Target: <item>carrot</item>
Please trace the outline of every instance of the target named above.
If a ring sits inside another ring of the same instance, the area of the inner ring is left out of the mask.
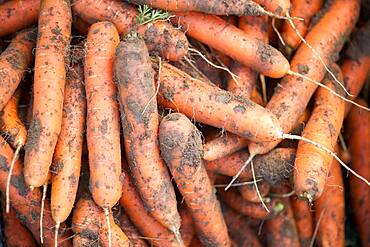
[[[57,139],[61,129],[64,87],[66,78],[65,63],[65,58],[68,54],[71,31],[71,12],[70,5],[68,0],[44,0],[41,2],[38,26],[38,37],[35,58],[34,89],[33,116],[31,125],[28,131],[28,139],[25,148],[25,180],[28,185],[35,187],[41,186],[46,183],[47,175],[52,162],[52,158]]]
[[[284,15],[287,11],[288,12],[291,7],[291,4],[289,0],[273,0],[275,1],[267,0],[255,0],[253,1],[259,4],[263,7],[269,11],[273,13],[278,14]]]
[[[296,247],[300,247],[300,243],[299,240],[292,207],[290,203],[289,198],[281,198],[284,204],[284,210],[280,214],[273,218],[266,221],[264,227],[265,232],[267,241],[267,246],[276,247],[282,246]],[[279,186],[280,187],[273,188],[273,192],[278,193],[286,193],[288,188]]]
[[[133,29],[140,33],[148,46],[148,49],[155,54],[159,54],[165,58],[172,61],[177,61],[182,59],[186,55],[188,47],[188,42],[184,33],[176,29],[169,23],[161,21],[139,25],[138,18],[145,14],[139,14],[137,10],[132,6],[125,2],[117,0],[104,0],[100,1],[90,0],[74,0],[72,6],[74,13],[87,23],[92,24],[98,21],[108,21],[114,23],[118,31],[122,36],[126,35]]]
[[[195,80],[188,75],[167,63],[162,63],[160,71],[157,68],[157,78],[159,85],[158,95],[157,99],[159,104],[164,107],[174,109],[202,123],[208,124],[215,127],[222,128],[228,131],[252,140],[272,140],[279,137],[282,133],[274,115],[267,111],[262,107],[246,99],[235,96],[223,90],[198,80]],[[256,129],[255,123],[264,123],[264,126],[260,125],[258,129]]]
[[[32,50],[34,47],[36,39],[36,29],[28,29],[18,33],[12,40],[11,44],[7,48],[0,56],[0,93],[2,96],[0,99],[0,111],[4,108],[7,102],[9,101],[16,90],[26,70],[30,65],[33,57]],[[3,26],[4,24],[0,25]]]
[[[131,33],[127,38],[118,45],[115,56],[114,69],[115,80],[119,91],[120,105],[122,112],[122,123],[126,155],[132,176],[145,205],[156,220],[172,231],[180,237],[179,231],[181,220],[177,208],[176,198],[169,174],[165,164],[160,156],[160,152],[157,140],[159,123],[156,98],[155,95],[156,92],[154,78],[154,72],[152,68],[148,51],[143,40],[137,37],[137,33]]]
[[[27,186],[24,180],[22,164],[18,159],[14,165],[13,174],[9,188],[11,200],[11,206],[14,210],[21,221],[31,232],[38,244],[40,244],[39,231],[40,233],[40,227],[38,223],[40,219],[39,211],[40,212],[41,191],[37,188],[31,191]],[[0,158],[0,189],[4,194],[6,190],[6,183],[10,168],[10,164],[14,154],[11,148],[1,136],[0,139]],[[43,217],[44,246],[54,246],[54,233],[52,229],[54,224],[51,215],[49,202],[45,200],[45,211]],[[68,237],[64,233],[59,236],[59,241],[58,246],[70,246],[70,242],[64,238]]]
[[[285,75],[289,70],[290,66],[288,62],[282,54],[274,48],[257,39],[246,34],[241,30],[234,26],[226,22],[219,17],[195,12],[175,12],[176,17],[172,22],[181,25],[186,34],[195,39],[202,42],[215,49],[231,57],[242,64],[248,66],[265,75],[275,78],[279,78]],[[202,28],[197,27],[202,26]]]
[[[207,246],[230,246],[230,241],[227,233],[227,229],[224,221],[219,203],[217,199],[210,180],[207,175],[202,159],[202,142],[200,133],[187,117],[178,113],[168,114],[161,122],[159,133],[159,139],[162,156],[170,170],[179,190],[182,195],[191,214],[201,242]]]
[[[245,246],[258,247],[262,246],[258,239],[249,226],[248,220],[245,216],[238,214],[237,213],[226,206],[223,205],[222,208],[223,213],[228,229],[231,238],[236,241],[238,247],[239,246]]]
[[[36,242],[33,237],[31,233],[26,227],[22,225],[21,221],[17,218],[16,213],[13,211],[8,212],[10,213],[5,213],[5,211],[3,211],[3,233],[5,238],[4,238],[6,245],[6,246],[13,247],[19,246],[36,247]]]
[[[344,43],[345,39],[349,35],[357,20],[359,12],[359,1],[334,0],[328,10],[306,36],[306,41],[313,47],[323,60],[326,65],[331,61],[332,57],[340,51]],[[266,108],[272,111],[278,118],[282,126],[285,133],[292,129],[304,111],[311,97],[317,88],[317,84],[299,77],[289,75],[284,77],[280,83],[282,88],[276,91],[267,105]],[[291,62],[291,71],[299,73],[316,81],[321,81],[325,75],[325,69],[319,59],[313,56],[311,49],[302,44],[295,54]],[[267,152],[273,149],[281,140],[271,142],[255,143],[249,144],[249,151],[253,154],[259,154]]]
[[[135,227],[131,221],[126,213],[122,210],[120,213],[119,218],[119,224],[120,228],[124,231],[128,238],[132,246],[139,247],[146,247],[148,246],[145,240],[143,236],[142,238],[139,232]]]
[[[331,163],[333,157],[324,150],[304,141],[299,141],[296,155],[294,175],[294,188],[298,196],[307,198],[310,202],[320,197],[323,191],[327,175],[329,171]],[[311,116],[304,129],[302,136],[326,147],[330,150],[333,151],[336,144],[343,121],[345,102],[328,91],[323,88],[319,88],[315,96],[315,106],[312,112]],[[335,89],[334,83],[330,78],[325,78],[324,83],[329,87],[339,91],[339,89]],[[343,77],[342,76],[339,68],[335,68],[338,72],[339,79]]]
[[[174,234],[166,228],[153,218],[146,209],[130,177],[124,171],[125,176],[123,180],[122,193],[120,200],[120,204],[138,230],[146,237],[150,245],[157,246],[180,246]],[[128,166],[124,164],[123,167]]]
[[[295,153],[295,149],[289,148],[277,148],[266,154],[255,157],[254,162],[255,171],[257,177],[261,177],[269,183],[272,184],[276,184],[285,178],[289,178],[293,170],[294,165]],[[249,157],[248,153],[244,150],[242,150],[232,154],[216,160],[212,161],[206,161],[206,167],[207,171],[211,171],[219,173],[224,175],[231,176],[235,175],[240,169],[244,163]],[[240,175],[240,177],[248,180],[252,178],[251,170],[244,170]]]
[[[256,202],[256,203],[260,202],[260,198],[257,192],[254,184],[245,184],[247,185],[238,186],[237,188],[243,198],[244,199],[249,202]],[[258,183],[259,192],[262,198],[263,197],[264,198],[268,193],[270,189],[270,184],[263,180]]]
[[[189,211],[185,204],[181,204],[183,205],[180,205],[179,211],[181,218],[181,226],[180,231],[184,244],[184,246],[190,246],[192,240],[195,235],[196,237],[196,233],[195,231],[191,213]]]
[[[18,31],[36,22],[38,18],[40,6],[40,0],[29,0],[25,1],[21,0],[11,0],[4,3],[0,4],[0,23],[2,23],[0,27],[0,37],[5,36]]]
[[[96,240],[89,240],[91,239],[86,236],[82,235],[76,235],[73,239],[73,246],[76,247],[80,247],[93,246],[96,242]]]
[[[114,55],[115,49],[119,42],[119,38],[117,30],[111,22],[99,22],[91,25],[87,38],[87,47],[85,59],[85,85],[87,101],[87,142],[89,153],[90,179],[90,190],[93,198],[97,205],[103,208],[106,214],[109,228],[109,209],[113,207],[118,201],[121,195],[122,188],[121,173],[121,159],[119,119],[118,104],[116,100],[116,90],[113,79],[113,71]],[[109,246],[112,245],[109,240]]]
[[[322,196],[315,201],[315,216],[316,222],[318,229],[318,241],[319,245],[323,247],[336,246],[344,246],[345,244],[344,230],[345,216],[345,209],[344,188],[340,164],[335,160],[333,160],[330,171],[328,175],[327,182]]]
[[[295,220],[298,233],[300,241],[302,247],[309,247],[313,236],[314,230],[314,216],[313,211],[310,206],[308,202],[305,200],[299,199],[299,198],[295,196],[290,199],[291,207],[292,205]]]
[[[105,223],[99,230],[99,239],[102,246],[103,247],[112,246],[123,247],[127,247],[131,246],[131,244],[129,240],[125,234],[118,225],[114,223],[114,219],[111,216],[110,219],[111,222],[109,227]],[[108,237],[110,233],[112,235],[111,244],[109,244],[110,239],[109,241]]]
[[[78,50],[72,54],[71,68],[67,72],[67,78],[65,88],[62,123],[61,130],[54,154],[54,164],[55,172],[52,177],[51,204],[52,215],[58,226],[67,219],[71,212],[74,204],[79,180],[80,172],[82,149],[84,131],[85,127],[86,105],[85,91],[83,81],[82,53],[78,54]],[[58,227],[54,230],[58,232]],[[76,49],[83,49],[81,47]]]
[[[305,20],[294,20],[293,22],[297,30],[304,38],[308,30],[310,23],[311,19],[321,8],[323,4],[324,0],[313,0],[309,1],[303,0],[292,0],[291,3],[290,15],[303,18]],[[300,37],[296,34],[296,30],[294,30],[288,22],[284,22],[281,34],[287,48],[293,50],[295,50],[299,45],[301,41]]]
[[[357,108],[353,108],[350,112],[346,121],[346,125],[345,132],[348,137],[348,145],[352,158],[351,163],[351,167],[364,177],[370,180],[370,166],[369,161],[370,139],[370,114]],[[370,205],[370,195],[368,187],[363,183],[357,180],[354,176],[350,175],[349,180],[349,192],[355,221],[360,234],[360,238],[363,246],[369,245],[370,241],[369,227],[370,223],[370,214],[368,205]],[[358,103],[366,105],[365,100],[358,100]]]

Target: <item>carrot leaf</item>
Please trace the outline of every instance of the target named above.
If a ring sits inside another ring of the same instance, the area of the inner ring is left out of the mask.
[[[163,10],[153,9],[151,8],[147,5],[139,5],[138,9],[139,13],[139,14],[137,17],[137,23],[141,25],[142,25],[158,20],[164,20],[168,18],[169,18],[169,13]]]

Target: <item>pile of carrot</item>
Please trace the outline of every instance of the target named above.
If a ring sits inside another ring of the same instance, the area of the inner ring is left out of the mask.
[[[219,247],[242,246],[293,247],[370,246],[370,25],[368,1],[352,0],[236,0],[230,1],[208,0],[0,0],[0,192],[2,243],[6,246],[119,246]]]

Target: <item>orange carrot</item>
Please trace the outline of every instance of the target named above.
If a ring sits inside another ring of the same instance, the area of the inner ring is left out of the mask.
[[[323,247],[336,246],[345,246],[344,220],[345,222],[345,209],[344,188],[340,164],[335,160],[333,160],[327,180],[324,191],[322,196],[315,201],[315,216],[316,222],[318,229],[318,241],[319,245]]]
[[[181,204],[183,205],[180,205],[179,211],[181,218],[181,226],[180,231],[184,244],[184,246],[190,246],[192,240],[195,235],[196,237],[196,234],[192,218],[192,216],[185,204]]]
[[[273,0],[275,1],[267,0],[253,0],[257,3],[268,10],[273,13],[284,15],[285,13],[289,11],[290,7],[291,7],[290,0]]]
[[[20,30],[36,22],[38,18],[40,6],[40,0],[29,0],[25,1],[21,0],[11,0],[4,3],[0,4],[0,24],[1,22],[0,30],[0,37],[5,36],[12,33]]]
[[[41,186],[47,182],[48,171],[52,161],[54,149],[61,129],[63,101],[64,88],[66,77],[65,64],[65,58],[68,54],[71,31],[71,12],[69,0],[42,0],[40,8],[38,27],[38,37],[35,58],[34,89],[33,116],[31,125],[28,131],[28,138],[25,149],[25,180],[28,185],[35,187]]]
[[[317,199],[322,194],[327,176],[333,157],[324,150],[304,141],[299,141],[295,162],[294,179],[294,188],[298,196],[307,198],[310,201]],[[324,146],[330,150],[333,151],[336,144],[343,121],[345,102],[328,91],[323,88],[319,88],[315,96],[315,106],[312,112],[311,116],[304,129],[302,136]],[[325,78],[324,83],[329,87],[339,92],[339,88],[336,89],[333,81],[329,78]],[[338,72],[338,78],[342,78],[339,67],[334,69]]]
[[[313,211],[310,206],[308,202],[305,200],[299,199],[299,198],[295,196],[290,199],[291,204],[293,209],[294,216],[299,237],[300,241],[302,247],[309,247],[313,236],[314,230],[314,216]]]
[[[227,132],[221,136],[213,139],[205,143],[203,147],[204,151],[204,154],[203,159],[210,161],[222,158],[235,152],[240,150],[248,145],[248,140],[237,135]]]
[[[92,24],[98,21],[108,21],[114,23],[119,33],[124,36],[128,34],[133,28],[142,35],[147,45],[149,50],[155,54],[159,54],[165,58],[174,61],[181,60],[186,55],[188,47],[188,42],[184,33],[176,29],[169,23],[162,21],[157,21],[153,23],[148,23],[143,25],[139,25],[137,20],[139,13],[134,7],[127,3],[119,0],[103,0],[99,1],[91,0],[74,0],[72,6],[74,13],[87,23]]]
[[[114,68],[115,79],[119,92],[120,104],[122,112],[122,121],[126,155],[131,173],[143,201],[151,214],[162,224],[176,234],[180,235],[179,231],[181,220],[177,208],[176,198],[169,174],[165,164],[161,158],[158,143],[158,131],[159,123],[156,98],[155,95],[156,92],[154,78],[154,72],[152,68],[148,51],[143,40],[138,37],[136,33],[131,33],[126,39],[119,44],[116,50]]]
[[[215,49],[231,57],[246,66],[248,66],[265,75],[270,77],[279,78],[285,75],[289,70],[290,66],[288,62],[282,54],[274,48],[257,39],[246,34],[241,30],[218,17],[195,12],[175,12],[176,17],[172,22],[181,25],[186,34],[195,39],[202,42]],[[202,28],[197,27],[202,26]]]
[[[162,156],[170,170],[176,184],[181,193],[192,216],[194,224],[201,242],[205,245],[220,246],[230,246],[230,241],[227,233],[227,229],[223,218],[220,206],[204,166],[202,158],[202,142],[200,133],[187,117],[178,113],[168,114],[161,122],[159,133],[159,139]]]
[[[146,237],[141,237],[140,233],[139,232],[135,227],[129,218],[123,210],[120,212],[119,219],[119,225],[123,231],[127,236],[131,244],[136,247],[146,247],[148,246],[145,240],[143,239]]]
[[[260,202],[260,198],[257,191],[256,192],[256,188],[254,184],[245,184],[247,185],[238,186],[237,188],[243,198],[244,199],[249,202],[253,202],[257,203]],[[258,182],[258,187],[260,195],[260,196],[264,198],[268,193],[270,189],[270,185],[265,181],[261,180],[263,181]]]
[[[0,99],[0,110],[2,110],[6,104],[10,99],[16,90],[22,78],[24,73],[31,63],[32,57],[33,59],[32,50],[34,47],[36,39],[36,29],[29,29],[20,32],[14,37],[11,43],[7,48],[0,56],[0,93],[2,96]],[[2,22],[1,26],[5,25]]]
[[[370,148],[370,114],[357,108],[353,108],[347,118],[345,132],[348,136],[348,145],[352,158],[351,163],[351,167],[364,177],[370,180],[370,162],[369,158]],[[360,234],[360,238],[363,246],[369,245],[370,241],[369,227],[370,223],[370,210],[368,205],[370,205],[370,195],[368,186],[354,177],[354,176],[350,174],[349,181],[350,188],[349,192],[351,200],[351,206],[353,210],[355,221]],[[365,101],[358,99],[358,103],[366,105]]]

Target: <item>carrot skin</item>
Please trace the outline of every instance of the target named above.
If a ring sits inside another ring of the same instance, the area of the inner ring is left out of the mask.
[[[21,0],[11,0],[4,3],[0,4],[0,24],[1,22],[0,31],[0,37],[5,36],[18,31],[29,26],[37,21],[39,13],[40,5],[41,0],[29,0],[25,1]]]
[[[260,198],[257,192],[254,184],[247,184],[249,185],[245,185],[237,187],[237,188],[244,200],[248,201],[249,202],[253,202],[257,203],[260,202]],[[270,184],[265,181],[260,181],[262,182],[258,182],[258,187],[260,194],[262,198],[266,197],[270,189]]]
[[[276,0],[272,1],[268,0],[255,0],[256,3],[259,4],[267,10],[273,13],[283,15],[287,13],[291,7],[291,5],[290,0]]]
[[[208,176],[202,160],[202,143],[200,133],[187,117],[179,113],[168,114],[161,122],[159,133],[159,139],[162,156],[170,170],[180,192],[183,196],[190,213],[192,215],[194,224],[201,242],[206,246],[230,246],[230,240],[227,232],[227,228],[222,215],[221,209],[211,182]]]
[[[95,202],[100,206],[104,208],[111,208],[117,203],[121,195],[121,160],[120,137],[119,115],[118,104],[116,97],[117,91],[113,79],[113,73],[114,53],[119,41],[118,32],[112,23],[108,22],[101,22],[93,24],[90,28],[87,38],[87,48],[85,60],[85,85],[87,101],[87,142],[89,154],[90,178],[90,191]]]
[[[237,135],[227,132],[221,136],[211,140],[207,142],[203,145],[204,152],[203,159],[207,161],[212,161],[224,157],[233,153],[240,150],[248,145],[248,140]]]
[[[119,218],[119,225],[121,229],[125,232],[131,244],[136,247],[147,247],[148,245],[145,240],[141,238],[141,236],[139,232],[133,224],[126,213],[122,210],[120,213]]]
[[[42,0],[40,8],[38,27],[38,37],[35,58],[34,89],[33,116],[31,125],[28,131],[28,140],[25,147],[25,180],[28,185],[35,187],[41,186],[47,182],[47,178],[50,166],[52,162],[53,154],[61,128],[64,89],[66,77],[65,62],[69,49],[71,30],[71,12],[69,0]]]
[[[298,233],[300,241],[302,247],[309,247],[313,236],[314,228],[314,217],[313,210],[307,201],[308,200],[304,200],[297,198],[299,197],[292,197],[290,200],[293,210],[295,220]]]

